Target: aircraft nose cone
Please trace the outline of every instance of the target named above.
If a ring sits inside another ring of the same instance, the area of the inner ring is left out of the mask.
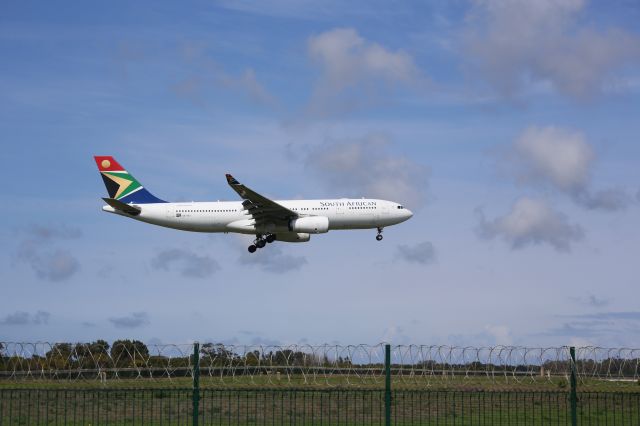
[[[409,219],[413,216],[413,214],[410,210],[405,208],[406,209],[402,210],[402,221],[405,221]]]

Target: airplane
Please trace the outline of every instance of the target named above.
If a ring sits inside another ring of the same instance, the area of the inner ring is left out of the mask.
[[[187,231],[210,233],[237,233],[255,235],[255,239],[248,249],[251,254],[275,241],[288,242],[308,242],[312,234],[321,234],[332,230],[377,229],[376,240],[381,241],[383,228],[406,221],[414,215],[400,203],[376,199],[352,199],[272,200],[256,192],[239,182],[230,174],[225,174],[228,183],[243,201],[191,202],[167,202],[155,196],[144,187],[111,156],[93,156],[110,197],[102,198],[107,205],[102,207],[103,211],[164,227]]]

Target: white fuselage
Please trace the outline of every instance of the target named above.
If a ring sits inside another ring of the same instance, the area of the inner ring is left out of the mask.
[[[155,225],[187,231],[212,233],[229,232],[251,234],[291,232],[286,226],[266,223],[257,229],[254,220],[240,201],[192,202],[141,204],[137,205],[141,210],[140,215],[134,216],[119,211],[109,206],[104,206],[103,210]],[[328,218],[329,230],[364,229],[381,228],[403,222],[411,217],[412,213],[398,203],[375,199],[320,199],[316,200],[276,200],[277,203],[295,212],[301,217],[311,217],[316,216]]]

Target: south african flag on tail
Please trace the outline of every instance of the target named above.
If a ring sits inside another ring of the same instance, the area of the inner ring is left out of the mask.
[[[123,203],[145,204],[152,203],[163,203],[167,202],[156,197],[148,191],[111,156],[93,156],[100,172],[110,198],[117,200]]]

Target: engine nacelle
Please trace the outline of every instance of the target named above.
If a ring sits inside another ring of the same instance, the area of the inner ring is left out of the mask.
[[[310,239],[310,235],[307,233],[298,233],[289,232],[285,233],[280,233],[276,234],[276,240],[278,241],[295,243],[296,242],[308,242]]]
[[[324,233],[328,232],[329,228],[329,219],[324,216],[312,216],[310,217],[304,217],[291,220],[289,227],[290,231],[297,232],[308,233],[313,234]]]

